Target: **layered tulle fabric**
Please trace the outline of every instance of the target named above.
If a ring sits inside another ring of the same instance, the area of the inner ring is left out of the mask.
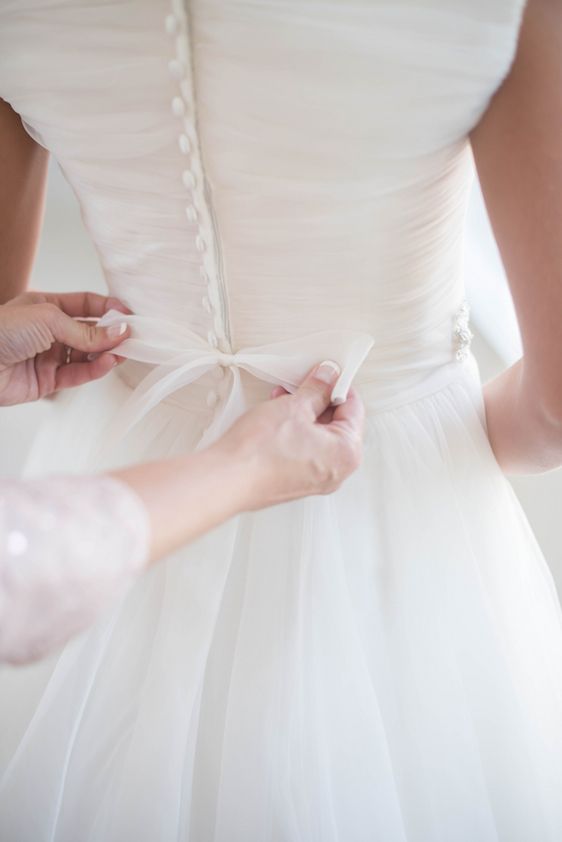
[[[466,203],[474,171],[467,137],[511,67],[524,3],[520,0],[400,0],[396,2],[259,0],[166,1],[7,0],[0,9],[0,94],[21,114],[28,131],[55,154],[79,198],[84,219],[99,252],[109,288],[134,310],[124,364],[108,378],[53,401],[28,465],[28,474],[90,470],[197,449],[215,438],[240,411],[266,398],[275,382],[293,389],[310,364],[329,356],[343,365],[337,399],[354,383],[368,408],[364,454],[360,469],[336,492],[236,517],[151,570],[95,626],[44,667],[0,676],[1,753],[0,836],[13,842],[373,842],[557,842],[562,836],[562,629],[560,605],[545,560],[487,438],[480,372],[470,351],[461,267]]]
[[[6,839],[71,841],[78,832],[90,842],[133,840],[368,840],[527,842],[535,838],[556,842],[562,827],[558,790],[562,760],[562,630],[559,605],[551,575],[507,480],[496,463],[486,435],[477,367],[471,355],[465,363],[448,366],[411,392],[407,401],[396,400],[369,407],[363,465],[334,495],[298,501],[234,519],[151,571],[94,629],[63,651],[31,722],[19,722],[0,790],[0,826]],[[164,405],[138,426],[162,454],[187,445],[184,408]]]

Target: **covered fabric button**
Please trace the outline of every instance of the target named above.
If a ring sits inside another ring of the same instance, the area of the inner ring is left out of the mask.
[[[211,346],[211,347],[216,348],[218,344],[218,340],[216,334],[211,331],[209,331],[208,336],[208,341]]]
[[[185,104],[182,98],[177,96],[173,98],[171,105],[173,114],[179,117],[183,115],[185,111]]]
[[[188,155],[191,149],[191,144],[189,139],[186,134],[182,133],[179,137],[178,141],[180,150],[184,154]]]
[[[198,214],[196,209],[194,205],[190,205],[186,207],[186,213],[187,219],[191,222],[196,222],[198,218]]]
[[[212,309],[210,299],[206,296],[202,298],[202,305],[204,309],[207,313],[210,313]]]
[[[177,33],[179,29],[179,22],[177,18],[174,14],[168,14],[165,19],[165,30],[169,35],[173,35]]]
[[[176,79],[181,79],[185,74],[185,67],[181,61],[177,59],[172,59],[168,64],[169,71],[171,76]]]
[[[196,238],[195,243],[197,250],[201,252],[205,250],[206,248],[206,243],[202,236],[199,234]]]
[[[191,190],[195,188],[196,184],[195,176],[191,170],[185,170],[182,174],[182,179],[183,183],[187,188]]]

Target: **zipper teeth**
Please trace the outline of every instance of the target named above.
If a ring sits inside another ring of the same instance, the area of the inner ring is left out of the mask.
[[[209,182],[206,175],[203,170],[202,156],[200,154],[201,167],[203,172],[204,188],[204,192],[211,222],[215,257],[217,288],[221,311],[221,325],[223,329],[228,346],[227,351],[232,352],[232,341],[230,319],[229,313],[230,311],[227,288],[224,279],[224,264],[218,222],[217,222],[212,193]]]

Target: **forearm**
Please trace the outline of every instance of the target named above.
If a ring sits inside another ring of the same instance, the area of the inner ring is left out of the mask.
[[[251,505],[252,481],[251,469],[232,453],[226,453],[217,445],[203,451],[163,461],[142,464],[113,472],[112,476],[126,483],[140,498],[148,513],[151,529],[149,556],[151,562],[187,543]]]
[[[562,347],[560,329],[562,310],[562,189],[562,121],[562,5],[556,0],[527,0],[513,63],[508,74],[494,94],[483,117],[469,134],[479,179],[493,231],[506,273],[519,325],[525,360],[484,387],[490,439],[499,462],[508,473],[541,473],[561,465],[562,389]]]
[[[0,198],[0,305],[25,291],[34,261],[43,216],[47,178],[48,152],[31,138],[24,129],[19,117],[6,102],[0,99],[0,183],[2,187]]]
[[[531,474],[542,473],[562,466],[562,419],[546,411],[541,400],[524,368],[524,357],[496,377],[484,384],[483,388],[488,436],[497,460],[505,474]]]
[[[42,656],[94,622],[119,594],[123,593],[145,567],[251,505],[253,501],[251,460],[246,461],[217,445],[205,451],[97,476],[67,477],[30,481],[7,481],[0,483],[0,662],[24,663]]]
[[[89,625],[116,596],[124,592],[146,566],[196,538],[236,514],[304,496],[332,492],[360,463],[365,408],[352,388],[346,402],[333,408],[331,419],[319,424],[318,419],[326,415],[339,370],[332,362],[309,373],[295,393],[264,402],[240,417],[217,443],[203,451],[93,476],[0,482],[0,659],[17,663],[37,658]]]

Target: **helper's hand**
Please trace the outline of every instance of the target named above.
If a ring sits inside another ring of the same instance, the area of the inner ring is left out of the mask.
[[[79,385],[102,377],[121,360],[113,351],[128,335],[130,331],[125,323],[105,329],[96,327],[95,321],[111,308],[127,313],[131,312],[116,299],[87,292],[52,294],[31,292],[18,296],[0,308],[0,405],[11,405],[35,400],[62,389]],[[92,319],[93,323],[85,321],[80,319]]]
[[[262,404],[242,416],[214,447],[222,450],[223,458],[243,463],[242,473],[247,479],[240,491],[247,496],[247,508],[255,509],[303,496],[333,492],[358,467],[361,458],[364,421],[364,406],[357,392],[351,388],[346,402],[338,406],[330,406],[331,391],[339,373],[334,363],[324,363],[311,371],[293,396],[280,389],[275,389],[272,394],[275,399]]]

